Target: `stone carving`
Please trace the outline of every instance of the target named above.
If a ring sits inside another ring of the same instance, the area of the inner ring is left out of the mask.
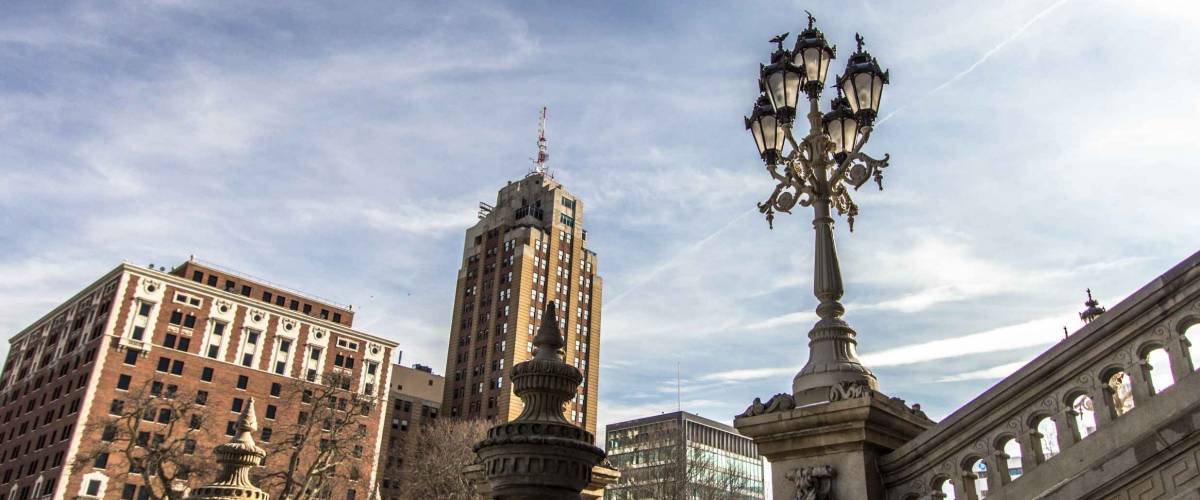
[[[749,417],[782,411],[787,411],[795,408],[795,404],[793,396],[789,394],[781,393],[775,395],[764,405],[760,398],[755,398],[752,404],[742,413],[736,417]]]
[[[832,487],[836,472],[832,465],[804,467],[794,469],[786,474],[785,478],[795,486],[794,500],[832,500]]]
[[[860,398],[865,397],[871,392],[869,387],[865,382],[859,381],[842,381],[835,385],[830,387],[829,400],[831,402]]]

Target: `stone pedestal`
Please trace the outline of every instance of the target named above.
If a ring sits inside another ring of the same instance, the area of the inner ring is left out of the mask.
[[[770,462],[774,499],[802,498],[848,500],[884,500],[885,492],[876,460],[934,425],[920,410],[908,407],[902,400],[890,398],[863,386],[830,389],[831,401],[795,408],[793,395],[779,394],[764,405],[758,400],[733,422],[740,433],[753,439],[762,455]]]
[[[591,482],[580,493],[580,500],[603,500],[605,489],[619,480],[620,472],[608,463],[604,462],[593,467],[591,473]],[[476,492],[475,500],[490,500],[492,496],[491,486],[487,479],[482,462],[468,466],[464,470],[464,475],[475,484]]]

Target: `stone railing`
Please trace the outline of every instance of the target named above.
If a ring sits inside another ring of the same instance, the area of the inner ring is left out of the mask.
[[[889,500],[942,499],[975,500],[983,490],[988,498],[1060,498],[1049,492],[1061,491],[1065,484],[1088,476],[1090,468],[1135,442],[1135,436],[1152,428],[1162,428],[1198,398],[1188,393],[1200,385],[1189,349],[1189,338],[1200,342],[1200,304],[1200,253],[1194,254],[936,425],[882,458],[879,464]],[[1077,489],[1097,487],[1108,479],[1087,479],[1089,485],[1076,484]],[[1120,466],[1133,471],[1140,457]],[[1193,436],[1197,433],[1189,428],[1180,435]],[[1110,476],[1120,471],[1106,470]]]

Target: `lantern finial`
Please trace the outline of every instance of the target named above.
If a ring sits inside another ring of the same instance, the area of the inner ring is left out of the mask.
[[[783,43],[789,35],[790,33],[785,32],[785,33],[776,36],[769,41],[776,44],[780,52],[784,52]]]
[[[855,38],[857,46],[857,52],[859,53],[863,52],[864,40],[860,33],[855,33]]]
[[[806,13],[808,21],[808,28],[809,30],[813,29],[815,21],[815,19],[813,15],[809,11],[805,10],[804,12]]]

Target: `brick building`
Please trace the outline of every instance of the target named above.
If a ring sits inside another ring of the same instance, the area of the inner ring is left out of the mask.
[[[534,337],[547,301],[557,301],[560,329],[566,339],[565,360],[580,370],[586,378],[564,412],[568,420],[595,433],[597,404],[602,280],[598,274],[596,254],[585,247],[587,235],[583,225],[583,203],[548,175],[535,171],[521,180],[509,183],[499,191],[495,206],[481,204],[481,221],[466,231],[462,265],[459,272],[448,347],[443,413],[450,417],[483,418],[497,423],[510,421],[521,413],[522,402],[513,395],[508,373],[513,365],[531,358]]]
[[[12,338],[0,381],[0,500],[24,500],[32,498],[141,498],[148,495],[138,476],[122,474],[131,467],[115,455],[84,465],[78,459],[110,438],[102,425],[121,409],[135,387],[149,387],[155,397],[170,398],[186,394],[211,411],[202,431],[186,451],[204,457],[236,431],[237,410],[253,397],[256,413],[263,416],[257,438],[264,446],[272,442],[272,428],[283,429],[307,415],[301,401],[280,397],[281,388],[303,386],[331,374],[341,374],[347,393],[366,400],[384,397],[390,384],[395,343],[351,328],[354,312],[345,307],[191,260],[169,272],[121,264]],[[361,441],[362,467],[338,498],[366,498],[375,482],[375,465],[383,437],[384,413],[378,403],[354,408],[362,413]],[[147,414],[145,429],[159,439],[155,418]],[[281,467],[275,456],[266,463],[268,469]]]
[[[415,365],[411,368],[396,364],[391,368],[392,378],[389,388],[389,398],[386,404],[384,445],[379,455],[378,469],[381,498],[386,499],[400,498],[404,490],[405,455],[412,442],[408,436],[422,425],[434,422],[439,415],[444,387],[444,377],[434,374],[431,368],[423,365]]]

